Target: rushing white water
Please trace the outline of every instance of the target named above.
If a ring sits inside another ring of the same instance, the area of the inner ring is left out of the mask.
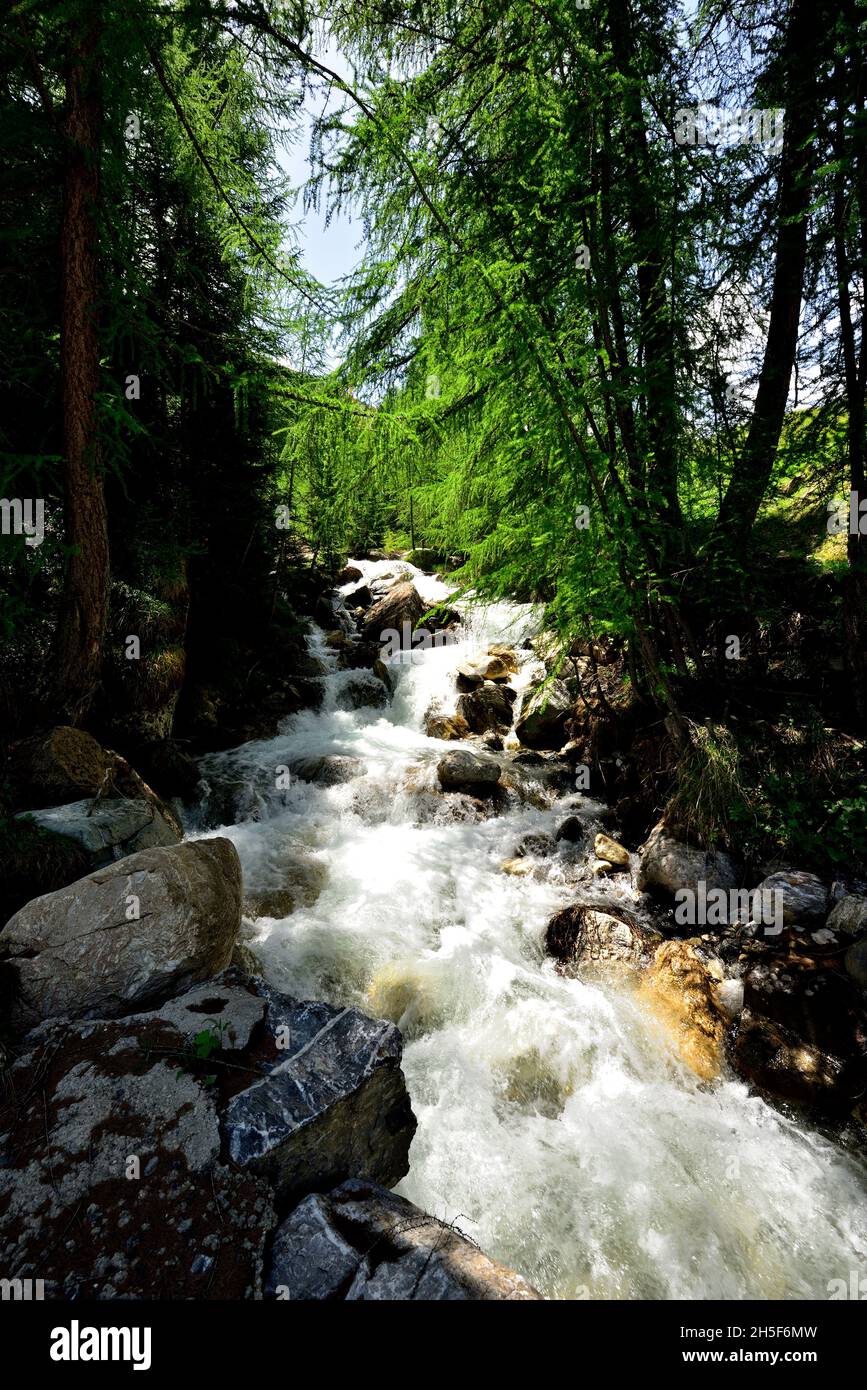
[[[296,996],[354,1005],[399,1023],[405,1039],[404,1068],[419,1127],[411,1152],[411,1171],[398,1190],[426,1210],[458,1224],[487,1252],[516,1268],[550,1298],[828,1298],[828,1282],[863,1270],[867,1253],[867,1184],[860,1164],[826,1139],[773,1110],[732,1077],[711,1085],[700,1083],[627,991],[563,978],[543,953],[544,928],[552,912],[576,896],[576,878],[587,884],[583,850],[564,848],[529,877],[510,876],[500,868],[527,832],[552,831],[568,812],[586,819],[590,844],[601,808],[583,796],[536,793],[534,804],[515,796],[503,815],[456,820],[454,799],[437,793],[436,762],[448,745],[424,736],[422,716],[432,701],[454,708],[454,668],[472,648],[495,640],[517,644],[534,617],[528,610],[500,606],[471,614],[468,643],[421,651],[390,665],[398,684],[390,707],[346,709],[360,673],[339,671],[319,631],[310,644],[328,666],[322,710],[296,715],[278,737],[202,760],[203,776],[214,785],[232,780],[246,820],[205,832],[229,835],[240,853],[249,890],[277,883],[288,852],[312,855],[325,882],[316,901],[280,920],[261,918],[251,925],[251,942],[272,982]],[[328,788],[293,777],[286,788],[278,787],[279,768],[334,754],[360,760],[351,780]],[[429,602],[446,596],[442,585],[411,571]],[[355,561],[369,583],[397,566]]]

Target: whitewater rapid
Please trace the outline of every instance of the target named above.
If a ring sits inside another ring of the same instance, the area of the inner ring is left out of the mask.
[[[390,661],[394,695],[386,708],[350,708],[359,672],[344,672],[316,628],[309,645],[326,668],[322,708],[292,717],[277,737],[202,759],[204,783],[229,780],[246,789],[239,823],[188,832],[227,835],[239,850],[248,891],[272,881],[288,851],[302,851],[316,864],[322,885],[318,898],[283,918],[248,921],[249,940],[271,982],[295,996],[354,1006],[399,1023],[405,1042],[403,1066],[418,1125],[401,1194],[470,1235],[484,1251],[518,1270],[547,1297],[603,1299],[826,1299],[829,1282],[864,1270],[867,1253],[867,1185],[861,1164],[825,1137],[779,1114],[731,1076],[709,1086],[695,1078],[627,990],[563,978],[543,952],[547,919],[593,880],[569,846],[532,876],[516,877],[501,870],[526,833],[553,832],[567,813],[583,817],[591,844],[604,809],[579,792],[518,803],[490,819],[454,820],[449,798],[439,794],[435,763],[451,745],[425,736],[422,717],[431,703],[454,709],[456,664],[495,641],[517,646],[539,621],[531,609],[507,605],[470,609],[462,602],[466,641]],[[335,755],[360,760],[350,781],[326,787],[284,773],[290,763]],[[404,565],[429,603],[447,596],[445,586]],[[352,561],[370,584],[397,567],[389,562]],[[534,675],[533,654],[524,652],[519,686]],[[628,901],[629,884],[606,890]]]

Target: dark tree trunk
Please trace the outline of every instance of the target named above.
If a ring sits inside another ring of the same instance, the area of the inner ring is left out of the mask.
[[[609,25],[613,55],[622,78],[622,125],[627,174],[625,191],[636,271],[640,320],[640,347],[648,456],[645,481],[646,497],[651,516],[657,518],[655,540],[664,581],[682,566],[686,550],[686,536],[678,495],[677,458],[677,417],[674,330],[671,299],[666,277],[671,267],[670,244],[658,199],[642,102],[637,46],[629,0],[614,0],[609,7]]]
[[[835,101],[834,150],[837,167],[834,178],[834,241],[841,342],[846,386],[847,438],[850,489],[863,499],[865,495],[865,395],[867,391],[867,336],[862,322],[858,350],[852,308],[850,281],[863,284],[867,261],[867,162],[864,157],[865,125],[865,73],[856,6],[847,0],[839,23],[844,52],[838,52],[835,71]],[[848,572],[843,587],[843,637],[853,707],[862,726],[867,720],[867,538],[859,533],[847,537]],[[854,264],[846,246],[849,230],[847,174],[851,176],[855,210],[852,232],[855,248]],[[854,112],[851,143],[846,135],[850,111]]]
[[[99,290],[98,239],[99,157],[102,119],[98,54],[100,23],[100,0],[82,0],[79,23],[71,41],[64,116],[65,160],[61,238],[62,295],[61,318],[61,381],[64,448],[64,515],[66,544],[71,550],[67,560],[55,650],[57,707],[67,719],[77,724],[86,714],[99,684],[108,605],[109,565],[107,520],[99,452],[96,396],[100,382],[97,313]]]
[[[797,345],[807,251],[807,217],[815,159],[811,139],[816,127],[819,99],[816,33],[827,22],[818,16],[810,0],[792,0],[783,65],[785,124],[781,161],[773,285],[766,345],[747,442],[737,459],[717,520],[710,548],[711,561],[724,561],[729,554],[742,554],[768,485],[782,428]]]

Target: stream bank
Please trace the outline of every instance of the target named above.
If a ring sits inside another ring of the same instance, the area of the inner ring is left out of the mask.
[[[537,612],[524,605],[450,609],[448,586],[399,560],[357,560],[345,577],[330,626],[313,627],[308,646],[319,698],[269,737],[202,757],[195,804],[148,808],[144,847],[132,796],[104,799],[96,842],[92,816],[66,817],[77,849],[105,858],[86,878],[24,907],[0,937],[18,982],[18,1028],[37,1027],[14,1044],[17,1100],[2,1124],[8,1151],[1,1222],[10,1259],[50,1257],[66,1269],[55,1290],[119,1296],[158,1280],[162,1297],[467,1297],[644,1298],[820,1298],[867,1250],[867,1187],[856,1143],[862,1036],[855,975],[839,967],[863,938],[858,895],[784,870],[789,921],[776,939],[757,938],[747,922],[691,933],[675,926],[670,895],[686,882],[737,885],[736,866],[657,831],[639,854],[614,813],[582,783],[583,746],[568,736],[569,687],[535,695],[547,671]],[[152,933],[133,924],[156,917],[167,937],[162,956],[185,964],[160,974]],[[127,1229],[130,1190],[162,1244]],[[323,1243],[341,1253],[320,1287],[309,1276]],[[35,1081],[49,1069],[52,1101],[40,1128]],[[445,1283],[418,1284],[433,1241]],[[413,641],[414,627],[428,606],[444,604],[426,639]],[[364,1258],[374,1240],[389,1250],[380,1275]],[[77,996],[67,968],[74,953],[86,962]],[[192,856],[202,880],[178,874],[179,855]],[[397,649],[383,661],[384,631],[397,634]],[[158,1135],[146,1116],[177,1115]],[[287,1089],[303,1098],[303,1114],[285,1105]],[[829,1099],[834,1130],[815,1123]]]

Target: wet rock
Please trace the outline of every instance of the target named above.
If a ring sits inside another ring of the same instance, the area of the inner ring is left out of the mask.
[[[289,764],[290,772],[303,780],[325,787],[341,784],[352,780],[364,772],[364,762],[360,759],[344,755],[327,755],[319,757],[308,757],[295,759]]]
[[[519,660],[513,649],[504,644],[491,644],[487,650],[487,659],[495,659],[510,673],[517,673],[519,669]],[[494,679],[490,675],[488,679]]]
[[[745,1007],[737,1027],[732,1050],[732,1061],[739,1074],[772,1099],[793,1103],[826,1112],[843,1113],[864,1088],[863,1076],[857,1067],[806,1043],[781,1025]]]
[[[372,670],[379,657],[379,648],[375,643],[364,641],[350,643],[341,651],[339,665],[345,669],[361,670],[365,668]]]
[[[24,906],[0,932],[0,947],[15,975],[17,995],[12,1007],[12,1024],[21,1030],[50,1017],[110,1017],[158,1003],[222,969],[228,963],[240,924],[241,870],[237,852],[229,840],[219,838],[144,850]]]
[[[270,840],[270,854],[257,869],[257,875],[247,886],[245,897],[245,914],[251,917],[285,917],[301,908],[311,908],[328,881],[328,867],[308,849],[288,835]]]
[[[491,651],[478,660],[461,663],[457,668],[455,677],[458,690],[462,692],[472,691],[486,681],[497,683],[504,683],[517,671],[518,666],[513,654],[504,648],[495,652]]]
[[[616,866],[606,860],[594,859],[590,866],[593,877],[599,877],[606,876],[613,873],[622,871]]]
[[[620,977],[631,974],[648,962],[653,951],[662,938],[660,934],[642,926],[630,914],[620,910],[609,910],[587,905],[573,905],[562,910],[549,921],[546,933],[546,951],[568,968],[568,972],[591,977],[604,976]]]
[[[342,586],[351,583],[356,583],[364,578],[361,570],[356,567],[351,565],[347,565],[337,574],[337,583]]]
[[[363,638],[378,644],[385,640],[384,633],[390,630],[398,632],[402,646],[411,645],[411,636],[408,644],[403,641],[405,632],[411,633],[425,612],[425,604],[411,582],[403,582],[395,585],[369,609],[363,624]],[[404,623],[408,623],[408,629],[404,629]]]
[[[854,938],[867,934],[867,898],[853,895],[846,895],[838,901],[828,917],[826,925],[828,929],[843,937]]]
[[[778,892],[782,893],[783,925],[822,923],[828,913],[828,889],[816,875],[802,871],[785,870],[770,874],[758,886],[756,891],[763,894]]]
[[[867,1021],[862,1000],[850,980],[838,972],[822,968],[820,963],[808,957],[793,955],[782,957],[773,954],[760,957],[744,975],[744,1004],[753,1014],[761,1015],[778,1023],[804,1042],[841,1058],[867,1056]]]
[[[147,1017],[109,1022],[46,1023],[28,1039],[28,1051],[14,1063],[0,1113],[0,1268],[45,1271],[47,1298],[103,1298],[237,1299],[261,1296],[265,1240],[276,1219],[268,1184],[254,1174],[236,1172],[221,1162],[216,1093],[183,1063],[187,1039],[167,1022]]]
[[[267,806],[263,795],[264,785],[257,785],[258,779],[247,780],[240,776],[225,772],[218,767],[212,769],[203,763],[202,800],[198,809],[198,823],[202,829],[214,829],[224,826],[231,826],[244,821],[259,819]]]
[[[46,831],[75,842],[85,853],[88,868],[95,869],[145,849],[178,844],[183,838],[175,820],[167,817],[153,801],[113,798],[86,800],[21,814]]]
[[[540,857],[546,857],[552,855],[555,851],[555,842],[552,836],[544,832],[530,832],[522,837],[517,846],[515,852],[517,857],[529,856]]]
[[[367,707],[381,708],[388,704],[388,691],[380,678],[372,672],[360,672],[342,686],[338,699],[338,707],[346,709],[359,709]]]
[[[639,852],[638,890],[660,889],[673,895],[684,888],[697,893],[697,885],[702,881],[708,890],[719,888],[727,891],[737,887],[737,874],[731,858],[722,851],[706,850],[680,842],[668,834],[661,821],[654,828]]]
[[[457,703],[457,712],[467,723],[472,732],[479,734],[489,731],[505,731],[511,728],[515,693],[508,688],[485,682],[469,693],[461,696]]]
[[[372,671],[383,684],[389,695],[393,693],[394,689],[394,683],[388,668],[383,660],[378,657],[373,663]]]
[[[471,794],[480,795],[488,795],[493,791],[500,779],[500,769],[498,764],[486,755],[472,752],[463,748],[447,752],[439,761],[437,769],[440,784],[445,791],[467,791]]]
[[[572,815],[565,818],[558,827],[556,833],[556,840],[571,843],[580,843],[585,837],[585,826],[578,816]]]
[[[372,1020],[355,1009],[340,1009],[321,1003],[284,1001],[270,992],[269,1026],[283,1042],[282,1054],[267,1076],[230,1098],[223,1126],[232,1163],[268,1176],[282,1201],[293,1195],[332,1186],[348,1177],[363,1177],[392,1187],[408,1172],[408,1152],[416,1127],[401,1067],[402,1042],[398,1031],[391,1023]]]
[[[439,1300],[536,1300],[542,1297],[518,1274],[483,1254],[472,1241],[402,1198],[370,1183],[349,1180],[327,1195],[309,1195],[280,1227],[275,1237],[266,1292],[287,1299],[388,1301]]]
[[[515,857],[504,861],[500,864],[501,871],[515,877],[528,877],[533,875],[535,866],[532,860],[525,857]]]
[[[613,865],[629,869],[630,863],[629,852],[619,843],[603,833],[598,833],[595,838],[594,845],[594,852],[597,858]]]
[[[844,959],[844,963],[846,971],[851,980],[865,993],[867,993],[867,937],[862,936],[847,950]]]
[[[455,741],[468,737],[471,731],[467,721],[460,714],[448,715],[439,712],[429,710],[425,715],[425,731],[428,736],[448,741]]]
[[[697,940],[669,940],[659,945],[637,992],[637,998],[664,1025],[683,1060],[700,1079],[710,1081],[718,1077],[723,1067],[725,1034],[730,1015],[720,992],[725,973],[720,961],[702,948]]]
[[[524,694],[515,731],[521,743],[532,749],[559,749],[567,739],[566,722],[572,710],[573,699],[565,682],[554,679]]]

